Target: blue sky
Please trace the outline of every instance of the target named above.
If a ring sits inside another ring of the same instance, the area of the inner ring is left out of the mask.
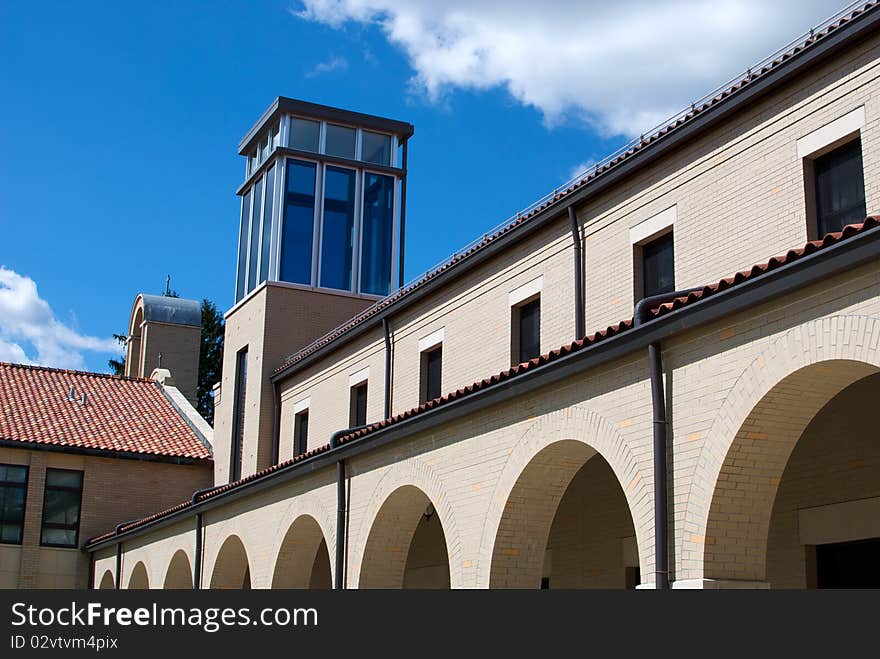
[[[838,10],[836,2],[636,2],[430,2],[418,0],[331,0],[233,2],[156,2],[137,4],[96,2],[0,3],[0,136],[5,152],[0,169],[0,359],[105,371],[111,333],[125,331],[131,304],[138,291],[161,293],[167,273],[182,297],[209,298],[226,311],[233,298],[238,201],[234,191],[243,178],[244,161],[235,153],[238,141],[276,96],[283,95],[409,121],[417,128],[411,144],[406,273],[413,277],[569,178],[577,166],[597,159]]]

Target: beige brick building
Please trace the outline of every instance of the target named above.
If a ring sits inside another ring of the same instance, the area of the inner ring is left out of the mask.
[[[880,223],[867,215],[880,209],[880,10],[871,2],[805,37],[535,205],[413,284],[401,286],[408,124],[279,98],[241,142],[245,158],[236,304],[228,313],[223,378],[217,390],[214,489],[181,498],[176,505],[88,541],[95,586],[147,587],[546,588],[631,587],[726,588],[877,586],[880,545],[880,437],[874,401],[880,390]]]

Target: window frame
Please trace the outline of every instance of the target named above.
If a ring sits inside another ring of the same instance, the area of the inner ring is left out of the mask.
[[[438,398],[443,395],[443,388],[442,384],[443,376],[443,342],[438,342],[425,349],[420,352],[419,404],[422,404]],[[438,389],[437,395],[431,396],[429,391],[430,383],[430,373],[431,357],[439,352],[439,368],[437,389]]]
[[[676,291],[675,252],[675,235],[674,226],[671,225],[640,242],[633,245],[633,270],[634,298],[636,302],[650,295],[661,294],[666,291],[649,293],[646,285],[645,252],[646,248],[656,245],[660,241],[670,240],[672,251],[672,286],[669,292]]]
[[[308,452],[308,436],[309,414],[309,407],[306,407],[294,413],[293,428],[293,458]],[[305,422],[305,431],[302,430],[303,419]]]
[[[805,191],[805,213],[807,221],[807,235],[810,240],[819,240],[829,231],[827,227],[823,230],[821,223],[819,204],[819,173],[816,167],[816,162],[854,145],[858,145],[862,184],[862,197],[867,212],[867,197],[865,186],[864,150],[861,137],[861,131],[857,130],[803,157],[803,167]]]
[[[43,493],[43,507],[41,515],[40,538],[40,546],[58,548],[77,548],[79,543],[79,534],[82,518],[82,503],[85,481],[85,475],[83,470],[47,467]],[[78,492],[78,507],[77,520],[75,525],[46,521],[46,504],[47,496],[50,491]],[[49,472],[66,472],[79,474],[80,478],[79,488],[68,486],[49,485]],[[74,540],[72,544],[54,543],[43,541],[44,532],[47,528],[51,529],[74,530]]]
[[[541,335],[542,328],[541,317],[541,293],[537,292],[511,306],[510,332],[511,336],[511,343],[510,347],[511,357],[511,365],[514,366],[537,357],[541,355],[542,338]],[[535,304],[536,302],[538,306],[537,319],[537,355],[523,359],[522,310]]]
[[[29,465],[10,463],[2,463],[0,466],[24,469],[24,481],[20,483],[12,481],[0,481],[0,488],[11,487],[23,489],[22,511],[20,535],[18,542],[13,542],[2,540],[2,536],[0,536],[0,545],[21,546],[23,543],[27,506],[28,490],[30,473],[30,469]],[[0,511],[0,525],[6,525],[6,521],[2,516],[2,511]]]
[[[368,408],[368,378],[350,385],[350,398],[349,421],[349,427],[355,427],[367,424],[366,423]],[[363,420],[359,421],[358,414],[360,407],[358,395],[360,391],[364,391],[363,400]]]
[[[233,394],[233,440],[230,446],[229,483],[240,479],[241,475],[244,440],[244,426],[247,388],[248,372],[248,345],[236,351],[236,357],[235,376]],[[244,385],[244,395],[240,390]],[[244,377],[241,376],[244,371]]]

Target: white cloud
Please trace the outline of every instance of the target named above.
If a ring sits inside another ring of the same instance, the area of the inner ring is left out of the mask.
[[[346,58],[339,56],[334,56],[323,62],[318,63],[312,70],[305,74],[307,78],[313,78],[323,74],[330,73],[336,71],[345,71],[348,67],[348,62]]]
[[[615,2],[576,0],[549,2],[516,0],[303,0],[304,8],[295,15],[341,29],[348,22],[378,25],[389,41],[404,51],[414,71],[413,85],[435,101],[454,88],[482,90],[502,86],[518,101],[541,111],[548,125],[567,119],[583,120],[606,135],[638,135],[804,32],[839,9],[841,0],[715,0],[619,0]]]
[[[82,335],[58,320],[47,302],[39,296],[36,283],[32,279],[0,266],[0,360],[65,368],[83,369],[84,363],[83,352],[119,353],[119,345],[113,338],[106,339]]]
[[[592,159],[588,159],[573,166],[569,171],[567,177],[562,181],[566,183],[584,174],[596,164],[596,161]]]

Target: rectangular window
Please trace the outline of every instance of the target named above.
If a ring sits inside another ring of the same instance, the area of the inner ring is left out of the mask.
[[[356,171],[327,165],[324,183],[324,205],[321,244],[321,267],[320,286],[345,290],[352,290],[352,268],[355,208]]]
[[[302,454],[307,451],[308,443],[308,429],[309,411],[306,409],[296,414],[294,418],[294,456]]]
[[[867,214],[861,144],[859,138],[813,160],[817,233],[817,238],[821,238],[827,233],[840,231],[847,224],[863,222]]]
[[[326,131],[325,154],[333,156],[351,159],[355,159],[356,139],[357,131],[353,128],[331,124],[327,124]]]
[[[512,308],[512,362],[516,364],[528,361],[540,355],[540,296]]]
[[[248,350],[245,348],[238,352],[236,362],[235,393],[233,415],[234,420],[233,433],[233,440],[230,452],[230,482],[238,480],[241,476],[241,467],[243,452],[245,420],[245,411],[247,380],[247,362]]]
[[[350,388],[350,413],[349,426],[352,427],[366,425],[367,409],[367,382],[363,382]]]
[[[261,178],[254,184],[253,191],[253,204],[251,221],[248,272],[248,280],[247,293],[251,292],[255,288],[259,257],[259,248],[260,224],[262,213],[262,187],[263,179]]]
[[[289,140],[289,146],[292,148],[317,153],[319,148],[320,122],[296,118],[291,118],[291,134]]]
[[[267,280],[269,276],[269,265],[272,219],[274,207],[274,198],[275,168],[274,164],[268,171],[265,178],[266,181],[263,218],[261,235],[260,256],[260,271],[258,281],[261,283]]]
[[[391,145],[391,136],[372,132],[366,130],[362,132],[362,160],[368,162],[386,166],[390,165]]]
[[[675,291],[674,264],[674,248],[673,233],[670,232],[646,244],[641,247],[642,257],[642,280],[643,284],[642,297],[648,297],[659,294]]]
[[[391,276],[394,208],[394,190],[395,186],[393,177],[365,172],[364,177],[363,221],[361,243],[361,292],[379,295],[386,295],[390,292]]]
[[[315,163],[300,161],[289,159],[286,166],[286,189],[281,244],[281,252],[279,280],[307,285],[311,283],[312,241],[314,222],[316,171]]]
[[[28,475],[28,466],[0,464],[0,544],[21,544],[22,542]]]
[[[46,470],[41,537],[41,546],[77,547],[83,484],[83,471],[50,468]]]
[[[246,273],[248,249],[248,235],[250,220],[251,192],[249,191],[243,196],[240,226],[240,233],[238,259],[237,279],[236,286],[236,302],[242,299],[245,294]]]
[[[434,348],[421,353],[421,355],[420,402],[426,402],[439,398],[442,394],[442,344]]]

